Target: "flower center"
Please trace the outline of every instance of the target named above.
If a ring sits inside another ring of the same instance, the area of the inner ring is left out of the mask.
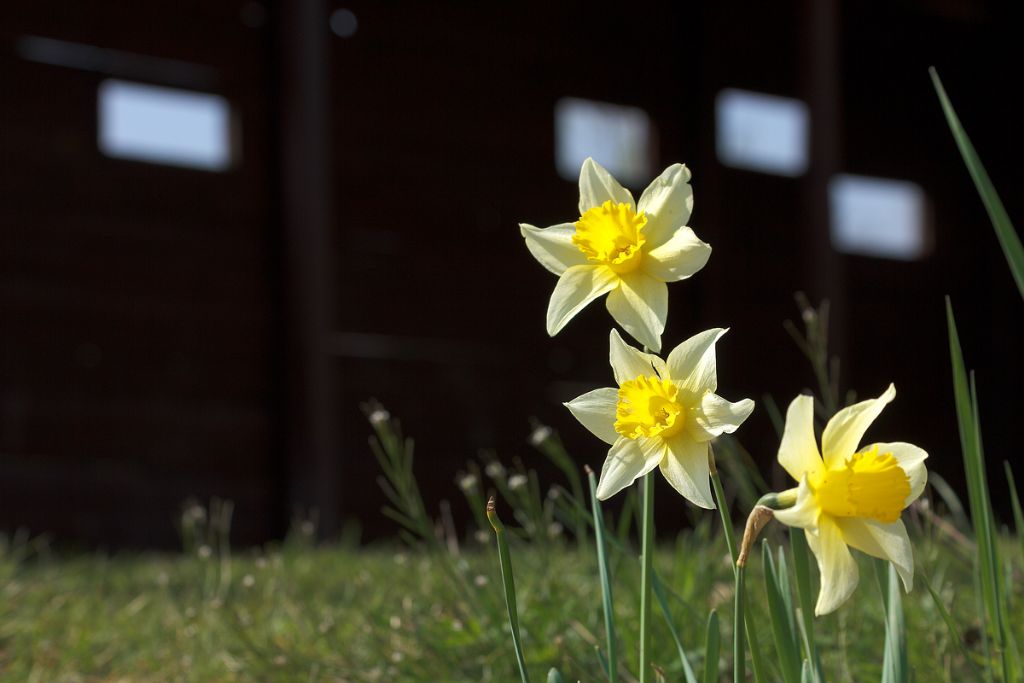
[[[891,453],[879,453],[876,447],[870,450],[859,452],[850,457],[842,468],[819,472],[809,481],[822,510],[833,516],[869,518],[885,523],[891,523],[898,520],[910,491],[909,478]]]
[[[575,224],[575,233],[571,239],[589,261],[606,265],[618,273],[625,273],[634,270],[639,264],[645,239],[641,232],[647,221],[646,215],[642,212],[638,214],[625,203],[616,204],[609,199],[601,205],[587,210]]]
[[[639,376],[622,384],[619,389],[614,427],[617,433],[632,439],[659,435],[667,437],[675,433],[682,427],[684,420],[678,419],[684,408],[676,400],[679,389],[673,382],[652,376]]]

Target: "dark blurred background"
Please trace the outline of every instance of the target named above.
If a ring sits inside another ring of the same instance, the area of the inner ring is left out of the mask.
[[[832,300],[833,350],[842,357],[842,387],[868,397],[894,381],[900,393],[871,432],[878,440],[911,440],[932,453],[931,468],[960,485],[960,454],[953,412],[943,296],[952,296],[969,365],[977,369],[990,473],[1019,458],[1022,303],[941,114],[926,71],[936,65],[1012,216],[1023,217],[1020,108],[1014,103],[1022,48],[1009,4],[940,0],[882,2],[642,3],[605,10],[595,5],[213,0],[66,2],[17,0],[4,6],[0,37],[0,529],[29,528],[84,547],[174,546],[178,511],[185,498],[225,497],[237,505],[232,537],[242,545],[282,536],[295,510],[316,510],[326,536],[356,518],[369,538],[388,533],[360,402],[378,397],[417,440],[417,470],[430,506],[456,496],[455,473],[482,448],[539,465],[527,440],[531,415],[558,428],[578,461],[599,468],[605,450],[559,404],[609,380],[606,339],[611,322],[600,304],[590,306],[554,340],[544,333],[544,310],[555,279],[530,258],[518,232],[520,220],[542,226],[576,219],[576,168],[591,153],[638,193],[668,163],[684,161],[693,171],[696,205],[690,224],[715,250],[707,268],[692,280],[671,286],[665,349],[709,325],[733,328],[719,346],[721,394],[762,403],[739,435],[767,474],[778,443],[761,398],[770,392],[783,406],[814,377],[781,322],[799,318],[792,293]]]

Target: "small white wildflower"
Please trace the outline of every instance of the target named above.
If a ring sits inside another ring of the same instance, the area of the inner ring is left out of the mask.
[[[385,408],[377,408],[371,412],[368,418],[371,424],[376,425],[382,424],[390,419],[390,414]]]
[[[491,534],[484,530],[479,530],[475,532],[474,537],[477,542],[481,544],[486,544],[490,542],[491,538]]]
[[[408,560],[408,556],[404,553],[396,553],[393,557],[394,563],[398,565],[405,565]]]
[[[389,620],[389,624],[392,629],[396,630],[401,628],[401,618],[396,615],[392,615]]]
[[[549,524],[548,529],[548,534],[550,538],[556,538],[561,535],[564,529],[562,524],[556,521]]]
[[[534,446],[539,446],[548,440],[552,436],[552,432],[551,428],[545,425],[540,425],[535,429],[534,429],[529,438],[530,443]]]
[[[212,550],[210,546],[204,544],[199,547],[197,553],[199,558],[203,560],[209,559],[212,554]]]
[[[464,475],[459,478],[458,483],[460,489],[466,492],[471,492],[477,487],[478,480],[475,474],[470,473]]]
[[[315,526],[312,521],[306,520],[301,523],[300,527],[300,531],[304,536],[309,537],[313,536],[315,532]]]
[[[553,501],[558,499],[561,495],[561,491],[558,487],[553,487],[548,490],[547,495],[548,499]]]
[[[478,575],[474,578],[474,582],[476,586],[481,587],[486,586],[489,582],[488,576],[483,575]]]
[[[252,588],[255,584],[255,578],[250,574],[246,574],[242,580],[242,585],[246,588]]]
[[[514,491],[526,486],[528,482],[528,478],[522,474],[516,474],[509,477],[508,482],[509,489]]]
[[[157,585],[163,587],[167,586],[169,582],[169,576],[166,572],[162,571],[157,574],[156,581]]]
[[[461,621],[455,618],[452,622],[452,629],[456,631],[462,631],[463,629],[463,625]]]
[[[396,662],[400,662],[404,659],[404,655],[402,652],[394,651],[391,656],[392,661]]]
[[[801,314],[802,318],[805,323],[811,323],[815,321],[817,317],[817,313],[815,309],[811,307],[807,307],[801,310]]]
[[[505,475],[506,469],[500,462],[494,461],[487,464],[485,468],[485,473],[494,480]]]

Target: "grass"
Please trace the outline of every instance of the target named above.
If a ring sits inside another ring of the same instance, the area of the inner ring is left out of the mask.
[[[496,553],[490,541],[461,548],[457,557],[400,548],[315,547],[298,536],[280,546],[231,556],[201,544],[191,552],[175,555],[51,556],[43,544],[8,541],[0,551],[0,680],[52,682],[91,681],[511,681],[519,677],[511,647]],[[524,645],[532,677],[542,681],[549,667],[557,666],[568,680],[606,680],[596,648],[605,649],[597,558],[564,538],[542,545],[511,539]],[[723,643],[731,638],[733,575],[721,534],[706,523],[660,546],[655,562],[681,643],[698,671],[704,671],[704,637],[709,609],[718,607]],[[836,614],[813,621],[827,681],[879,680],[885,638],[882,599],[868,558],[862,558],[859,595]],[[973,600],[971,552],[937,525],[926,507],[910,516],[919,567],[963,631],[969,656],[980,657],[982,645]],[[910,666],[920,681],[972,681],[974,674],[923,582],[905,600]],[[612,549],[608,556],[616,591],[616,615],[622,644],[636,643],[638,629],[639,564],[631,552]],[[670,680],[684,680],[679,655],[665,620],[653,622],[652,660]],[[770,647],[772,630],[759,560],[751,560],[747,607],[761,623],[761,647]],[[1013,605],[1021,604],[1020,545],[1007,536],[1003,541]],[[467,596],[440,564],[450,561],[471,590]],[[633,647],[619,647],[625,668],[636,671]],[[720,664],[720,681],[732,678],[726,651]],[[768,536],[773,552],[784,539],[777,526]]]

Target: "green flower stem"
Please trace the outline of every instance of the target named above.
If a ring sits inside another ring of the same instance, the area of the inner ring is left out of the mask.
[[[641,556],[641,593],[640,616],[639,677],[640,683],[652,683],[652,668],[650,664],[650,645],[652,574],[653,554],[655,549],[654,534],[654,473],[648,473],[642,480],[643,498],[642,537]]]
[[[522,648],[518,619],[518,613],[514,582],[509,551],[503,524],[497,516],[493,495],[488,501],[486,510],[488,519],[496,535],[499,554],[499,559],[508,615],[516,657],[522,683],[530,683]]]
[[[713,490],[722,523],[727,546],[734,566],[734,573],[738,573],[736,565],[738,558],[738,549],[736,545],[735,532],[730,513],[725,497],[721,479],[716,466],[713,454],[709,452],[709,460]],[[749,640],[755,681],[759,682],[765,680],[764,666],[758,641],[756,627],[750,624],[748,619],[744,615],[744,629],[735,628],[734,634],[734,651],[736,644],[735,640],[742,637],[742,631],[745,631],[747,640]],[[738,606],[737,613],[743,614],[742,607]]]
[[[733,654],[734,683],[745,683],[745,646],[744,629],[740,625],[745,624],[744,615],[745,589],[745,566],[737,564],[735,572],[735,598]]]

